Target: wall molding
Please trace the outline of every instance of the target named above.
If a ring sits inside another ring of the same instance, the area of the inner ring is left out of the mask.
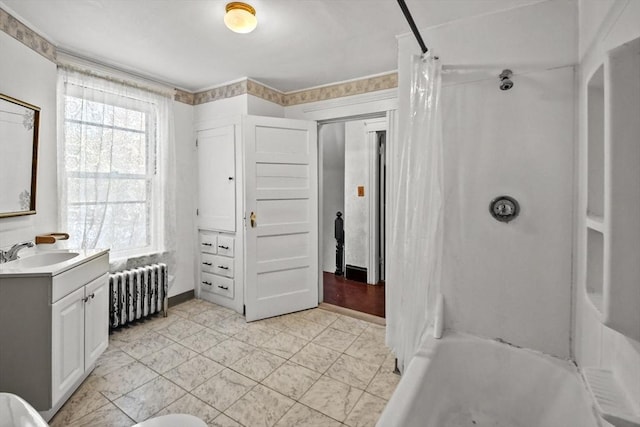
[[[269,87],[249,78],[204,91],[195,93],[193,106],[245,94],[252,95],[285,107],[329,100],[397,88],[398,84],[398,75],[396,71],[387,74],[364,78],[341,83],[333,84],[297,91],[285,93]]]
[[[56,46],[28,27],[16,18],[0,7],[0,29],[4,32],[39,54],[55,63],[56,61]]]
[[[252,95],[285,107],[334,99],[384,90],[397,88],[398,82],[398,75],[396,71],[388,74],[372,76],[354,80],[285,93],[269,87],[255,80],[249,78],[223,85],[207,90],[194,93],[175,88],[174,100],[189,105],[197,105],[246,94]],[[6,33],[37,53],[57,64],[57,47],[9,13],[0,7],[0,30]]]
[[[388,74],[365,78],[336,84],[332,84],[315,88],[293,92],[285,94],[285,102],[284,106],[290,106],[328,100],[383,90],[397,88],[398,84],[398,75],[396,71]]]

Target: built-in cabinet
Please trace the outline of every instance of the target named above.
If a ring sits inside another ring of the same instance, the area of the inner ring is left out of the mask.
[[[215,294],[233,300],[235,292],[235,260],[234,255],[235,239],[234,235],[202,230],[200,232],[201,251],[200,255],[201,263],[201,290],[205,292]]]
[[[317,126],[315,122],[248,115],[222,120],[196,123],[197,137],[197,153],[199,173],[197,218],[199,239],[198,243],[197,294],[201,298],[246,314],[246,320],[251,321],[314,307],[318,305],[318,267]]]
[[[198,288],[195,293],[201,298],[232,309],[240,313],[243,311],[243,254],[243,209],[242,144],[241,117],[231,119],[205,122],[197,125],[198,191],[197,221],[199,238],[197,278]]]
[[[591,75],[586,89],[587,103],[587,209],[585,222],[586,226],[586,287],[588,297],[604,325],[640,342],[640,118],[640,38],[607,52],[605,62]]]
[[[96,250],[80,263],[62,270],[0,275],[0,343],[0,390],[13,393],[22,397],[38,410],[46,420],[50,419],[95,367],[96,361],[108,346],[109,338],[109,295],[108,275],[109,261],[108,252]]]
[[[199,131],[197,137],[199,190],[198,197],[198,224],[200,229],[236,232],[236,145],[235,124],[229,124]]]

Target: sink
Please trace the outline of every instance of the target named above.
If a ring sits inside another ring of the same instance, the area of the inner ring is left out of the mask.
[[[76,252],[42,252],[44,253],[39,253],[13,261],[12,263],[14,267],[29,268],[34,268],[48,266],[70,260],[78,256],[80,254]]]
[[[55,276],[74,268],[89,261],[107,254],[107,265],[108,263],[108,250],[100,249],[53,249],[55,250],[37,251],[30,253],[26,250],[21,258],[10,262],[0,263],[0,282],[4,279],[24,277]]]

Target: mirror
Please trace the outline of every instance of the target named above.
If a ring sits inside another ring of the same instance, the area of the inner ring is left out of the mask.
[[[0,218],[5,217],[36,214],[36,188],[38,133],[40,108],[19,100],[0,94]]]

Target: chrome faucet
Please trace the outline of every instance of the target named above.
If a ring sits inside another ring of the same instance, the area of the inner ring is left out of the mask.
[[[3,263],[13,261],[19,258],[17,253],[24,248],[30,248],[34,246],[34,242],[30,241],[18,243],[6,251],[0,250],[0,263]]]

